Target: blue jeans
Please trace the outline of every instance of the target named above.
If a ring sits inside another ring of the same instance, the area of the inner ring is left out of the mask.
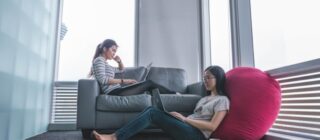
[[[157,126],[163,130],[166,133],[173,137],[174,139],[179,140],[203,140],[207,139],[205,137],[200,130],[190,125],[179,120],[163,111],[160,110],[154,107],[148,107],[142,112],[134,119],[116,131],[115,134],[118,140],[125,140],[136,134],[142,130],[153,124]]]

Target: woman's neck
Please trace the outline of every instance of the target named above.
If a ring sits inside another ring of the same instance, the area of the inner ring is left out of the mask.
[[[219,94],[218,93],[216,89],[211,91],[211,96],[215,96]]]
[[[105,54],[101,54],[100,56],[102,56],[107,62],[107,56],[106,58]]]

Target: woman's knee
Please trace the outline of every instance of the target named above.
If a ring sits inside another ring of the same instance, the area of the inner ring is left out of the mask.
[[[151,106],[152,107],[148,107],[147,110],[146,110],[149,115],[151,120],[152,120],[152,122],[156,123],[160,121],[163,116],[163,114],[164,112],[155,107]]]
[[[146,110],[143,111],[154,111],[156,108],[152,106],[150,106],[144,109]]]
[[[150,86],[154,86],[155,84],[155,82],[151,80],[147,80],[147,82]]]
[[[144,110],[147,112],[148,112],[151,117],[156,116],[158,116],[161,111],[157,108],[153,106],[149,106],[151,107],[148,107]]]

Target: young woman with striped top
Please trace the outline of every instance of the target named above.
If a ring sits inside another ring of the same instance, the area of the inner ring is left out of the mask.
[[[120,57],[116,55],[116,54],[118,47],[117,43],[113,40],[111,39],[107,39],[100,43],[97,47],[92,62],[92,66],[91,70],[89,74],[90,78],[92,75],[98,82],[103,93],[110,95],[119,95],[119,96],[139,94],[144,92],[145,91],[151,90],[154,88],[159,88],[161,92],[162,91],[171,92],[171,91],[153,82],[148,80],[146,81],[133,86],[125,87],[121,87],[121,84],[133,84],[137,83],[137,81],[133,79],[116,79],[115,77],[115,73],[118,73],[123,71],[124,67]],[[116,68],[108,64],[107,60],[113,60],[117,62],[118,63],[118,67]]]

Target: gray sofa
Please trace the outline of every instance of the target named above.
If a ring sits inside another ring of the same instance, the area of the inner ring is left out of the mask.
[[[111,132],[119,128],[130,120],[146,108],[153,105],[151,93],[145,92],[138,95],[126,96],[112,96],[100,93],[99,83],[93,79],[80,79],[78,82],[78,103],[77,114],[77,128],[82,130],[83,137],[88,137],[93,129],[103,130]],[[186,115],[191,114],[199,99],[206,94],[202,83],[200,82],[191,84],[187,84],[186,74],[185,70],[176,68],[151,67],[150,71],[147,77],[147,80],[151,80],[177,93],[161,93],[161,98],[166,109],[170,111],[176,111]],[[124,74],[124,78],[131,78],[140,81],[146,72],[146,67],[136,67],[134,68],[126,68]],[[160,130],[155,127],[151,127],[145,131],[151,132]],[[120,77],[120,75],[116,74],[116,78]]]

